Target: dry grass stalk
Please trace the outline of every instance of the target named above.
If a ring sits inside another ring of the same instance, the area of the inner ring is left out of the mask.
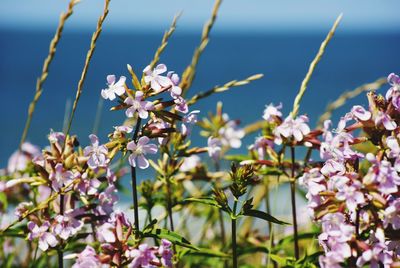
[[[31,122],[37,103],[41,96],[43,91],[43,85],[46,80],[47,79],[50,65],[54,58],[57,46],[61,38],[65,23],[69,17],[73,14],[73,8],[81,0],[71,0],[69,3],[67,12],[60,15],[59,23],[55,34],[53,38],[50,43],[49,52],[43,64],[41,76],[37,78],[36,89],[35,94],[33,99],[29,106],[28,111],[28,115],[23,132],[20,142],[19,146],[19,150],[21,150],[21,145],[25,142],[27,135]]]
[[[161,53],[162,54],[166,47],[168,43],[169,38],[171,37],[174,32],[175,31],[177,22],[181,15],[181,12],[176,15],[175,15],[173,20],[171,24],[169,29],[164,34],[160,45],[156,51],[153,59],[151,63],[150,64],[151,69],[153,69],[158,62],[160,58]]]
[[[255,74],[243,80],[237,81],[239,80],[233,80],[227,83],[222,86],[216,86],[213,88],[207,91],[198,93],[194,96],[188,101],[188,105],[192,105],[196,103],[199,100],[209,96],[215,93],[226,91],[233,87],[236,87],[245,85],[255,80],[257,80],[263,77],[263,74]]]
[[[299,92],[295,98],[291,115],[293,119],[297,116],[299,109],[301,100],[307,88],[308,84],[315,69],[318,63],[321,59],[328,44],[332,38],[340,21],[342,17],[341,13],[336,20],[334,24],[323,42],[322,43],[317,54],[314,59],[311,63],[309,67],[309,69],[303,81],[302,82]]]
[[[347,101],[351,99],[356,97],[362,93],[367,91],[371,91],[379,89],[382,85],[386,84],[387,80],[387,78],[386,77],[382,77],[371,83],[367,83],[360,86],[351,91],[347,91],[339,96],[339,98],[332,102],[328,104],[325,111],[320,117],[317,124],[317,127],[322,127],[324,121],[331,118],[333,112],[344,105]]]
[[[219,8],[223,0],[216,0],[213,9],[211,17],[206,23],[203,28],[203,30],[200,45],[195,49],[194,54],[192,58],[191,64],[186,68],[182,75],[182,79],[180,85],[183,91],[183,96],[187,90],[191,86],[196,72],[196,68],[200,57],[207,45],[209,41],[209,35],[212,28],[216,20]]]
[[[70,130],[78,102],[82,93],[83,86],[87,73],[89,65],[90,62],[96,47],[96,43],[102,31],[102,26],[108,14],[109,10],[109,6],[110,0],[105,0],[105,3],[103,13],[98,20],[96,31],[93,33],[89,50],[87,54],[85,62],[78,85],[75,99],[73,105],[67,129],[65,134],[68,135]]]

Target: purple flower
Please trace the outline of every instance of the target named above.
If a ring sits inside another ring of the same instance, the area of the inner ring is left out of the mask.
[[[171,80],[172,84],[171,88],[169,89],[171,96],[172,97],[174,98],[181,95],[182,91],[182,90],[178,85],[180,80],[178,74],[177,74],[173,72],[169,72],[168,71],[167,76]]]
[[[197,114],[201,112],[199,110],[195,110],[191,112],[183,117],[182,121],[181,130],[182,135],[186,136],[190,135],[192,125],[196,124],[198,121],[198,119]]]
[[[164,267],[172,267],[172,262],[173,252],[171,249],[171,245],[173,244],[169,241],[165,239],[161,239],[161,244],[158,250],[159,255],[161,255],[161,262]]]
[[[14,215],[18,217],[19,218],[27,211],[30,209],[32,209],[34,207],[32,202],[22,202],[18,204],[18,205],[15,209]]]
[[[81,214],[81,211],[77,209],[78,210],[72,210],[66,211],[64,215],[58,215],[54,218],[56,223],[52,228],[52,230],[55,235],[58,235],[61,239],[66,240],[70,237],[74,236],[83,226],[83,222],[81,220],[77,220],[75,217],[79,214]]]
[[[99,167],[107,167],[108,163],[108,156],[107,158],[108,151],[107,147],[104,145],[99,145],[99,141],[97,136],[93,134],[92,133],[89,137],[92,145],[90,146],[85,147],[84,151],[84,155],[89,158],[87,162],[88,166],[92,169],[95,169]]]
[[[266,151],[267,147],[273,147],[273,141],[264,137],[256,137],[254,144],[249,147],[249,149],[253,149],[257,151],[258,157],[260,160],[264,159],[266,155]]]
[[[126,256],[127,258],[132,260],[130,264],[129,262],[128,268],[153,267],[152,265],[151,267],[151,263],[154,262],[158,263],[158,259],[155,254],[154,250],[151,248],[146,244],[142,244],[140,245],[139,245],[138,249],[133,249],[129,251],[126,252]]]
[[[68,170],[64,170],[62,163],[58,163],[55,167],[55,171],[53,171],[49,176],[50,181],[51,179],[52,188],[57,192],[64,186],[71,184],[73,179],[75,178],[74,174],[70,171]]]
[[[218,161],[220,157],[222,144],[220,140],[221,139],[210,137],[208,139],[208,146],[207,148],[209,156],[215,161]]]
[[[345,242],[350,240],[355,231],[354,226],[352,226],[346,223],[344,214],[340,213],[341,212],[337,212],[335,213],[331,213],[327,214],[323,217],[321,221],[322,223],[322,228],[323,232],[320,236],[324,241],[326,238],[333,237],[337,238],[339,242]]]
[[[240,148],[242,143],[241,140],[245,135],[245,133],[243,129],[238,128],[238,124],[233,120],[231,120],[226,123],[226,125],[219,130],[220,138],[221,136],[221,141],[222,145],[227,146],[233,148]]]
[[[99,186],[100,188],[101,183],[98,179],[94,178],[87,178],[87,173],[84,173],[79,184],[77,185],[77,189],[81,195],[95,195],[98,191]]]
[[[281,117],[282,115],[280,109],[282,109],[282,104],[281,102],[278,106],[274,106],[271,102],[271,104],[265,106],[265,107],[263,115],[263,119],[264,119],[269,122],[273,122],[275,119],[275,117]]]
[[[127,144],[127,149],[131,151],[131,155],[129,157],[129,162],[132,167],[136,167],[136,158],[137,160],[137,166],[141,169],[145,169],[149,166],[149,162],[148,161],[145,157],[146,154],[153,154],[157,153],[158,150],[157,145],[153,144],[148,144],[150,140],[148,137],[144,136],[139,138],[138,142],[136,144],[133,140]]]
[[[397,94],[400,90],[400,77],[397,75],[393,73],[390,73],[387,79],[388,83],[392,86],[391,87],[387,92],[386,95],[386,99],[389,100],[391,96],[397,95]]]
[[[42,154],[41,153],[40,148],[28,142],[24,142],[26,143],[23,143],[21,148],[21,152],[18,150],[13,153],[9,159],[7,169],[8,173],[12,173],[18,171],[23,171],[26,167],[28,162],[34,158]]]
[[[395,121],[392,120],[390,116],[385,113],[381,111],[379,111],[375,119],[375,124],[378,125],[382,124],[383,125],[385,129],[390,131],[396,129],[397,125]]]
[[[152,102],[147,101],[143,101],[143,92],[139,91],[136,91],[134,100],[130,97],[127,97],[124,102],[128,105],[130,106],[125,112],[127,117],[134,117],[136,112],[137,112],[139,117],[142,119],[147,119],[148,117],[148,111],[154,110],[154,106]]]
[[[49,247],[55,247],[58,243],[57,239],[56,238],[52,233],[48,232],[49,226],[50,228],[50,223],[46,220],[40,227],[36,224],[34,222],[30,221],[27,226],[29,231],[28,238],[31,242],[34,239],[38,238],[39,242],[38,246],[42,251],[46,251]]]
[[[162,76],[160,75],[167,71],[167,67],[163,64],[158,64],[152,71],[149,65],[143,71],[145,75],[144,80],[146,84],[150,84],[151,88],[156,92],[158,92],[163,88],[165,88],[169,86],[172,86],[172,82],[168,77]]]
[[[179,96],[178,95],[175,99],[174,97],[175,109],[177,111],[183,113],[188,113],[189,109],[185,99],[183,97]]]
[[[60,144],[64,143],[65,139],[65,134],[61,132],[54,132],[51,128],[50,133],[48,136],[48,140],[49,138],[50,143],[55,144]]]
[[[398,173],[399,171],[400,173],[400,147],[396,137],[390,136],[386,139],[387,148],[388,147],[390,148],[388,155],[389,158],[395,158],[394,167]]]
[[[335,160],[333,159],[328,159],[324,164],[324,165],[321,169],[321,173],[325,175],[326,176],[331,176],[337,174],[341,175],[345,173],[346,169],[343,163]]]
[[[185,158],[182,164],[179,169],[181,172],[185,172],[189,171],[193,169],[199,165],[201,161],[200,157],[196,155],[192,155],[190,156]]]
[[[378,184],[378,189],[381,193],[386,194],[397,193],[398,189],[397,185],[400,185],[400,178],[397,172],[392,166],[390,162],[383,160],[379,162],[375,160],[373,154],[367,154],[367,159],[374,164],[369,168],[368,174],[363,178],[363,183],[368,185],[374,183]]]
[[[393,258],[392,256],[393,252],[389,251],[387,246],[385,242],[385,238],[384,231],[379,227],[375,232],[371,232],[370,239],[372,245],[370,249],[363,252],[361,256],[357,260],[357,267],[364,267],[365,263],[370,263],[369,267],[376,268],[382,267],[381,265],[386,268],[386,267],[390,267],[393,262]]]
[[[108,243],[112,243],[116,242],[116,237],[114,232],[115,228],[114,224],[110,223],[111,222],[106,222],[98,227],[97,230],[96,234],[99,241],[103,243],[103,242]]]
[[[275,136],[275,143],[279,145],[282,143],[282,137],[288,139],[292,137],[298,142],[302,141],[305,135],[306,135],[310,132],[310,128],[307,124],[308,120],[308,116],[303,115],[294,119],[290,116],[287,117],[282,124],[277,127],[274,132]]]
[[[338,200],[345,201],[348,208],[350,212],[355,212],[357,205],[362,204],[365,202],[364,194],[363,193],[359,191],[361,185],[362,184],[357,181],[356,181],[351,185],[349,185],[345,184],[337,189],[340,190],[336,193],[336,197]]]
[[[105,190],[105,191],[99,194],[99,204],[97,208],[96,209],[97,213],[101,215],[108,215],[113,212],[113,208],[114,204],[118,201],[118,196],[116,195],[117,191],[114,185],[109,185]]]
[[[84,250],[80,253],[77,255],[75,263],[72,267],[73,268],[97,268],[101,267],[101,263],[98,256],[97,255],[95,250],[90,246],[86,246]]]
[[[371,112],[365,110],[362,106],[358,105],[355,105],[351,110],[352,115],[359,120],[364,121],[366,121],[370,119],[372,115],[371,116]]]
[[[392,224],[393,229],[396,230],[400,229],[400,199],[395,199],[397,200],[392,201],[389,206],[385,209],[384,214],[384,218],[383,223],[385,228],[387,228],[389,224]]]
[[[117,83],[115,75],[108,75],[107,78],[107,82],[108,88],[101,91],[101,96],[105,99],[114,100],[116,97],[116,95],[120,96],[125,93],[125,85],[126,77],[122,75]]]
[[[321,268],[342,268],[342,265],[339,263],[343,262],[343,257],[338,254],[335,252],[328,252],[324,255],[321,255],[319,258],[319,263]]]

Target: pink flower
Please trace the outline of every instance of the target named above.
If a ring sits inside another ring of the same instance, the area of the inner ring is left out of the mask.
[[[107,158],[108,151],[107,147],[104,145],[99,145],[99,141],[97,136],[93,134],[92,133],[89,137],[91,141],[92,145],[90,146],[85,147],[84,151],[84,155],[88,157],[89,157],[87,164],[91,169],[95,169],[99,167],[107,167],[108,163],[108,156]]]
[[[182,113],[188,113],[189,109],[185,99],[180,96],[176,96],[178,97],[174,98],[175,106],[175,110]]]
[[[48,134],[48,138],[50,142],[50,143],[55,144],[60,144],[64,143],[65,139],[65,134],[61,132],[55,132],[51,129],[49,136]]]
[[[176,73],[172,72],[168,72],[167,77],[170,78],[172,86],[171,87],[169,90],[171,97],[175,98],[176,97],[181,95],[182,91],[182,89],[178,86],[180,81],[179,77]]]
[[[149,144],[147,143],[151,140],[147,137],[145,136],[139,138],[138,142],[136,143],[132,141],[127,144],[127,149],[131,151],[131,155],[129,157],[129,162],[132,167],[136,167],[136,158],[137,160],[137,166],[142,169],[146,169],[149,165],[148,161],[145,157],[146,154],[153,154],[157,153],[158,149],[156,145],[154,144]]]
[[[54,234],[58,235],[61,239],[66,240],[70,237],[76,235],[79,230],[83,227],[83,223],[81,220],[77,220],[75,217],[79,214],[81,213],[81,211],[77,209],[78,210],[72,210],[66,211],[64,215],[56,215],[55,219],[56,224],[53,226],[52,230]]]
[[[99,194],[99,204],[96,209],[97,213],[100,215],[108,215],[112,213],[114,204],[118,201],[117,191],[114,185],[109,185],[103,192]]]
[[[386,99],[389,100],[393,95],[397,95],[399,93],[400,89],[400,77],[397,75],[393,73],[391,73],[387,78],[388,83],[392,86],[391,87],[387,92],[386,95]]]
[[[362,204],[366,201],[365,200],[363,193],[359,191],[359,190],[361,186],[359,182],[355,181],[352,185],[349,185],[345,184],[337,189],[340,190],[336,193],[336,197],[338,200],[345,201],[348,209],[350,210],[348,211],[354,212],[356,211],[357,205]]]
[[[158,263],[159,261],[155,254],[154,250],[153,250],[146,244],[143,244],[139,245],[138,249],[133,249],[129,251],[126,252],[126,256],[127,258],[132,260],[130,264],[129,262],[128,268],[129,268],[152,267],[150,262],[154,262]]]
[[[124,102],[128,105],[130,106],[126,111],[126,116],[129,117],[134,117],[136,112],[137,112],[140,118],[143,119],[147,119],[148,117],[148,111],[153,110],[154,108],[153,103],[148,101],[143,101],[143,92],[139,91],[136,91],[134,100],[130,97],[127,97]]]
[[[266,151],[267,147],[273,147],[273,141],[269,139],[262,137],[257,137],[253,145],[250,146],[249,149],[253,149],[257,151],[258,157],[260,160],[264,159],[266,155]]]
[[[263,119],[264,119],[269,122],[273,122],[275,119],[275,117],[281,117],[282,115],[280,109],[282,109],[282,103],[281,103],[277,106],[275,106],[271,103],[265,107],[263,115]]]
[[[200,164],[201,160],[199,156],[195,155],[191,155],[191,156],[185,158],[183,163],[180,167],[179,170],[182,172],[186,172],[192,170]]]
[[[107,78],[107,82],[108,88],[101,91],[101,96],[105,99],[114,100],[116,97],[116,95],[120,96],[125,93],[125,84],[126,78],[125,76],[121,76],[118,82],[114,82],[116,81],[116,79],[115,75],[108,75]]]
[[[90,246],[86,246],[84,250],[80,253],[77,256],[76,261],[72,268],[97,268],[101,267],[101,263],[98,256],[97,255],[95,250]]]
[[[242,143],[241,140],[245,135],[245,133],[243,129],[238,128],[238,124],[235,121],[231,120],[226,123],[226,125],[219,130],[219,133],[221,137],[221,141],[222,145],[231,147],[232,148],[240,148]]]
[[[397,199],[390,203],[390,205],[385,209],[384,214],[384,218],[383,223],[385,228],[387,228],[389,224],[392,224],[393,229],[396,230],[400,229],[400,199]]]
[[[55,167],[55,171],[51,173],[50,172],[49,179],[51,180],[52,188],[56,191],[58,191],[64,186],[71,184],[75,176],[72,172],[68,170],[64,170],[62,163],[58,163]]]
[[[222,144],[220,140],[217,138],[209,137],[208,140],[208,146],[207,148],[209,156],[215,161],[218,161],[220,157]]]
[[[362,106],[358,105],[355,105],[351,110],[352,115],[359,120],[364,121],[366,121],[370,119],[372,115],[371,116],[371,112],[365,110]]]
[[[172,267],[172,262],[173,252],[171,248],[172,243],[169,241],[165,239],[161,239],[161,244],[158,250],[159,255],[161,255],[161,262],[164,267]]]
[[[278,126],[275,130],[275,143],[279,145],[282,143],[282,137],[286,138],[287,139],[292,138],[292,137],[298,142],[302,141],[305,135],[306,135],[310,132],[310,128],[307,124],[308,120],[308,116],[303,115],[294,119],[290,116],[287,117],[282,124]]]
[[[115,227],[114,224],[110,223],[111,222],[106,222],[97,228],[97,232],[96,232],[98,240],[101,242],[109,243],[113,243],[116,242],[116,237],[114,231]]]
[[[55,247],[58,243],[57,239],[56,238],[52,233],[48,232],[49,226],[50,228],[50,223],[46,220],[40,227],[36,224],[34,222],[30,221],[27,226],[29,231],[28,238],[31,242],[34,239],[38,238],[39,242],[38,246],[42,251],[46,251],[49,247]]]
[[[24,142],[26,143],[23,143],[21,148],[21,152],[18,150],[13,153],[9,159],[7,169],[8,173],[12,173],[18,171],[23,171],[26,167],[28,162],[34,158],[42,154],[41,153],[40,148],[28,142]]]
[[[396,129],[397,125],[395,121],[392,120],[390,116],[383,112],[379,111],[375,119],[375,123],[377,126],[381,124],[383,125],[385,129],[390,131]]]
[[[192,125],[196,124],[198,120],[197,114],[201,111],[198,110],[195,110],[191,112],[183,117],[182,122],[181,131],[182,135],[186,136],[190,135]]]
[[[162,88],[165,88],[169,86],[172,86],[172,82],[168,77],[162,76],[160,75],[167,71],[167,67],[163,64],[158,64],[152,71],[148,65],[143,71],[144,75],[145,73],[144,80],[146,84],[150,84],[151,87],[155,92],[159,92]]]

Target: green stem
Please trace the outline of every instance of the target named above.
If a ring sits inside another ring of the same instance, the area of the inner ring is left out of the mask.
[[[298,236],[298,232],[296,206],[296,201],[295,196],[296,192],[295,169],[295,150],[294,146],[291,146],[291,152],[292,168],[290,185],[291,191],[292,214],[294,231],[294,244],[295,258],[299,260],[299,253]]]
[[[232,230],[232,250],[233,264],[232,268],[237,268],[238,266],[237,254],[237,250],[236,231],[236,212],[238,200],[235,197],[233,208],[233,215],[231,216]]]

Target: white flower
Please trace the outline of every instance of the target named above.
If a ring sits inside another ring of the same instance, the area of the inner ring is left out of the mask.
[[[158,64],[152,71],[149,64],[143,71],[145,75],[144,79],[146,84],[150,84],[151,88],[158,92],[163,88],[165,88],[173,85],[171,80],[168,77],[159,75],[164,73],[168,70],[167,69],[166,65],[162,64]]]
[[[121,76],[118,82],[114,82],[117,80],[116,79],[115,75],[108,75],[107,78],[107,82],[108,88],[101,91],[101,96],[105,99],[114,100],[116,97],[116,95],[120,96],[125,93],[125,89],[124,85],[125,85],[126,78],[125,76]]]

